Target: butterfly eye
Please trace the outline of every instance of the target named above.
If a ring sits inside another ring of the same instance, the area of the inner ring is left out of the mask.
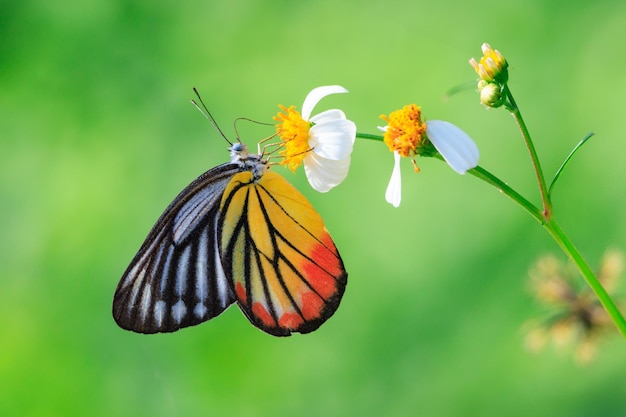
[[[231,151],[236,152],[241,152],[245,150],[246,149],[246,145],[242,143],[238,142],[237,142],[233,144],[231,148]]]
[[[231,162],[238,162],[248,157],[248,153],[247,146],[244,144],[240,142],[235,142],[235,143],[231,145],[229,149],[231,158]]]

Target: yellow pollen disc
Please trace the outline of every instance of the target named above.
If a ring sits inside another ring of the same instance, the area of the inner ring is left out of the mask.
[[[402,109],[392,112],[389,116],[381,115],[381,118],[387,122],[388,126],[387,130],[384,134],[384,141],[392,152],[398,152],[402,157],[415,156],[417,147],[421,145],[424,139],[424,133],[426,129],[426,124],[421,121],[421,108],[414,104],[404,106]]]
[[[305,155],[310,149],[308,141],[311,123],[303,119],[299,112],[295,110],[295,106],[286,107],[279,104],[280,111],[273,119],[278,122],[275,126],[277,132],[284,144],[284,148],[279,152],[283,158],[281,164],[286,166],[294,172],[296,168],[301,165]]]

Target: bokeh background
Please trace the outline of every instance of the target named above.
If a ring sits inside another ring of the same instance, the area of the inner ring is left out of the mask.
[[[613,416],[626,414],[626,345],[618,336],[605,340],[590,365],[576,363],[569,348],[527,352],[523,325],[542,311],[528,292],[528,267],[545,252],[564,257],[542,228],[516,205],[473,177],[457,175],[438,160],[418,160],[423,172],[414,175],[409,161],[403,161],[403,202],[396,210],[383,200],[394,158],[379,142],[356,142],[350,175],[343,184],[325,195],[312,191],[303,174],[280,171],[306,195],[324,217],[349,270],[349,286],[337,314],[315,333],[276,339],[253,328],[235,306],[211,322],[169,335],[141,336],[117,328],[110,313],[113,290],[156,218],[180,189],[204,171],[227,160],[226,144],[189,102],[195,85],[229,137],[234,137],[232,121],[239,116],[270,122],[279,104],[300,106],[308,90],[320,85],[342,84],[351,94],[327,97],[319,108],[341,107],[363,132],[375,133],[380,116],[411,102],[421,105],[426,118],[452,121],[471,135],[481,148],[481,164],[537,203],[537,192],[528,157],[511,117],[504,110],[485,110],[472,88],[446,99],[446,90],[477,78],[466,60],[480,57],[480,43],[489,42],[510,61],[511,86],[527,120],[548,177],[586,132],[596,133],[563,176],[553,196],[557,217],[594,268],[607,247],[626,249],[624,130],[626,4],[622,1],[370,1],[122,1],[118,0],[62,1],[27,0],[0,2],[0,415],[5,416],[566,416]],[[240,135],[251,145],[271,133],[271,128],[240,123]]]

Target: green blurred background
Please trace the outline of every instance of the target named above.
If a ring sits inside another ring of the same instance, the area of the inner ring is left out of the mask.
[[[363,132],[376,133],[380,115],[414,102],[422,106],[425,118],[452,121],[471,135],[481,148],[481,164],[537,202],[537,193],[527,155],[511,117],[502,110],[484,110],[472,88],[446,100],[446,90],[477,78],[466,60],[480,57],[480,43],[489,42],[510,61],[511,87],[531,129],[546,172],[551,175],[571,148],[590,130],[597,134],[576,158],[555,191],[554,202],[559,221],[595,268],[606,247],[626,248],[624,129],[626,5],[623,1],[571,2],[357,1],[87,1],[2,1],[0,5],[0,338],[0,416],[613,416],[626,414],[626,344],[618,336],[604,342],[595,361],[584,367],[551,347],[535,355],[525,350],[523,324],[542,311],[528,292],[527,270],[539,255],[559,250],[540,226],[513,203],[471,176],[459,176],[437,160],[417,160],[423,172],[414,175],[409,161],[403,161],[403,202],[397,210],[383,200],[394,158],[379,142],[356,141],[350,175],[341,186],[324,195],[313,192],[303,175],[280,171],[311,200],[325,219],[349,271],[349,285],[338,313],[315,333],[276,339],[253,328],[236,307],[204,325],[167,335],[143,336],[117,329],[109,311],[118,280],[158,216],[176,194],[200,173],[227,160],[226,144],[190,103],[195,85],[225,131],[233,138],[232,120],[240,116],[270,122],[279,104],[300,106],[307,92],[319,85],[342,84],[351,94],[328,97],[319,108],[341,107]],[[272,132],[269,128],[240,123],[240,134],[249,145]]]

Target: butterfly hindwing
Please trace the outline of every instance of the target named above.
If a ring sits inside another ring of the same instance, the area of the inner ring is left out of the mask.
[[[320,216],[313,208],[306,198],[282,177],[274,172],[267,172],[259,179],[254,179],[252,172],[243,172],[234,176],[224,193],[218,227],[218,241],[225,271],[240,307],[254,325],[268,333],[279,336],[288,336],[293,332],[306,333],[315,330],[333,314],[338,307],[347,282],[347,275],[339,254]]]
[[[184,189],[162,214],[124,274],[115,293],[113,305],[113,314],[116,321],[122,328],[142,333],[172,332],[184,327],[195,325],[215,317],[236,300],[221,265],[218,247],[217,232],[220,203],[224,190],[232,178],[240,169],[238,164],[227,163],[209,170]]]

